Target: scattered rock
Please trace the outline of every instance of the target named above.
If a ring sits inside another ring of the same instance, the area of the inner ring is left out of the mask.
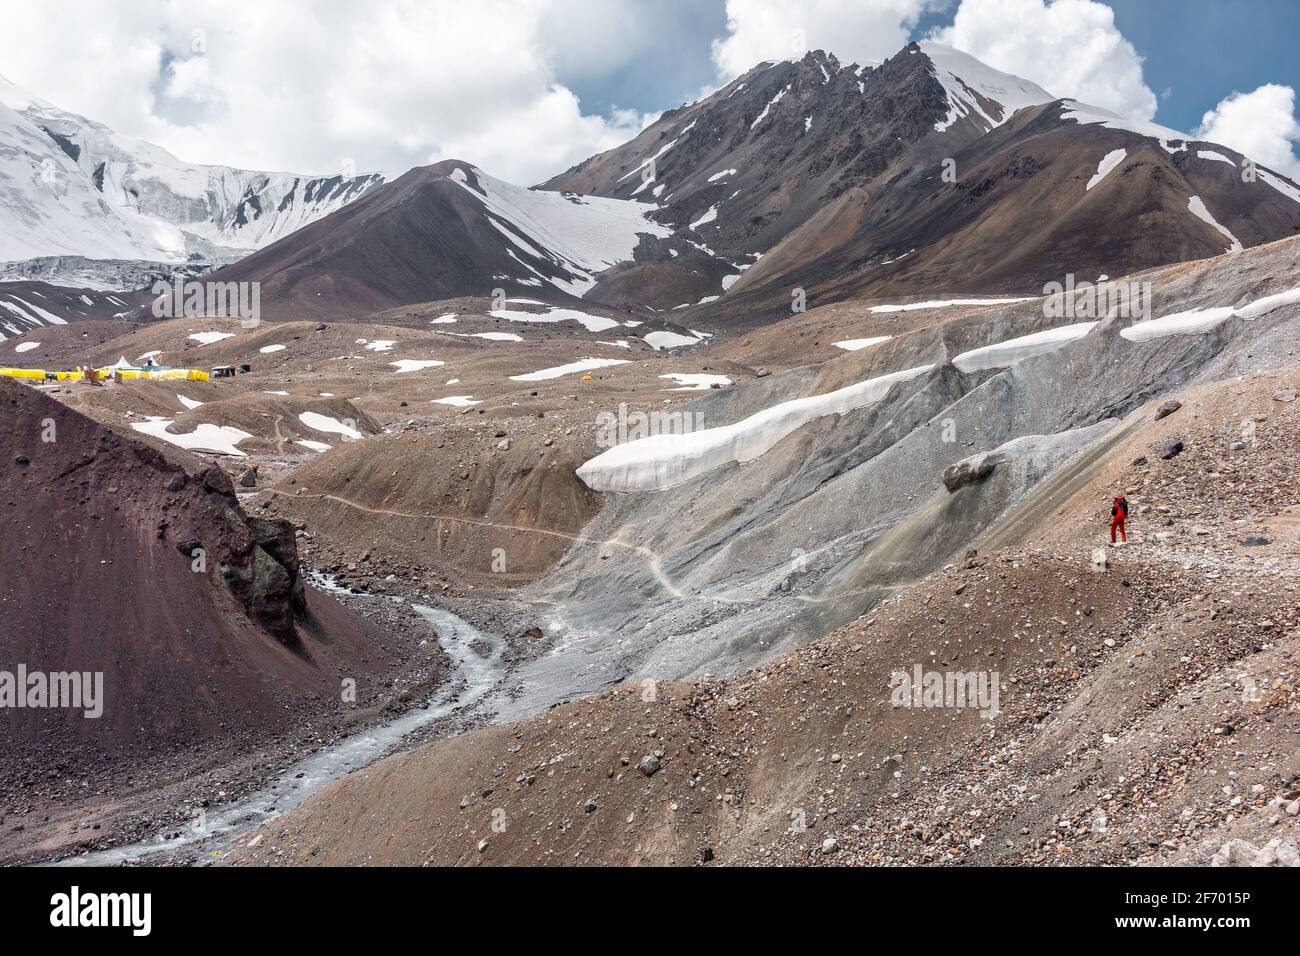
[[[1297,398],[1297,390],[1293,388],[1278,391],[1273,394],[1272,399],[1277,402],[1286,403],[1294,402]]]
[[[1155,415],[1155,420],[1159,421],[1179,411],[1182,407],[1182,403],[1176,400],[1169,400],[1160,406]]]
[[[1179,440],[1172,440],[1164,445],[1161,455],[1162,460],[1170,460],[1182,453],[1185,449],[1184,441]]]
[[[647,777],[651,777],[661,769],[661,763],[659,759],[653,755],[646,755],[641,760],[638,767],[642,774]]]
[[[1210,862],[1211,867],[1300,867],[1300,851],[1294,837],[1283,838],[1279,837],[1271,840],[1263,847],[1257,847],[1246,840],[1236,839],[1227,842],[1215,853]]]

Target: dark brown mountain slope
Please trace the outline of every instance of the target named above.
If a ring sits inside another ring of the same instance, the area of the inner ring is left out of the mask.
[[[809,302],[821,304],[852,298],[972,292],[1042,294],[1045,284],[1074,274],[1079,281],[1222,254],[1238,243],[1250,247],[1300,232],[1300,205],[1263,179],[1246,183],[1230,163],[1200,158],[1200,143],[1172,152],[1161,141],[1125,130],[1061,119],[1072,111],[1066,102],[1029,109],[952,156],[957,181],[943,182],[940,165],[915,167],[901,173],[882,194],[863,189],[841,198],[766,255],[710,312],[723,315],[788,309],[791,288],[806,288]],[[1102,160],[1123,153],[1116,167],[1096,181]],[[1224,229],[1214,227],[1193,211],[1193,203],[1201,204]],[[1214,149],[1241,165],[1245,158],[1221,146]]]
[[[532,191],[511,186],[457,160],[417,169],[215,275],[216,279],[260,281],[267,318],[352,318],[406,304],[503,293],[571,305],[576,298],[621,308],[672,310],[693,305],[696,327],[757,324],[789,310],[797,291],[810,307],[862,296],[1011,292],[1041,294],[1048,281],[1125,274],[1300,234],[1300,188],[1231,150],[1067,100],[946,47],[914,44],[876,67],[844,66],[826,53],[812,52],[798,62],[764,64],[701,102],[668,113],[634,140],[581,164]]]
[[[1248,247],[1300,233],[1300,189],[1266,168],[1246,174],[1246,159],[1235,151],[1068,101],[941,46],[912,45],[876,68],[842,67],[826,53],[811,53],[798,63],[764,64],[706,100],[667,114],[632,142],[593,158],[543,185],[659,203],[655,218],[673,225],[732,271],[692,322],[751,323],[790,309],[793,290],[802,289],[811,304],[822,305],[856,296],[895,296],[915,293],[1042,292],[1042,286],[1071,272],[1087,280],[1223,253],[1237,240]],[[618,275],[620,296],[636,294],[627,275]],[[1195,198],[1222,230],[1191,209]],[[1118,160],[1105,176],[1097,176],[1108,156]]]
[[[203,742],[223,742],[240,726],[256,737],[291,728],[298,708],[338,708],[341,676],[362,678],[388,663],[369,626],[318,591],[303,588],[292,527],[279,522],[248,517],[239,506],[228,479],[215,465],[194,476],[137,440],[119,435],[26,386],[0,379],[0,504],[0,531],[6,542],[0,576],[0,671],[103,673],[103,715],[92,719],[76,708],[3,709],[0,759],[18,775],[66,765],[90,766],[109,757],[121,762]]]
[[[631,257],[640,233],[667,235],[667,230],[644,221],[640,205],[530,191],[496,180],[464,162],[451,160],[415,169],[393,182],[374,189],[355,202],[213,275],[213,281],[260,281],[264,315],[270,319],[353,318],[407,304],[473,296],[492,297],[497,288],[512,296],[543,296],[547,301],[571,303],[594,282],[590,275]]]

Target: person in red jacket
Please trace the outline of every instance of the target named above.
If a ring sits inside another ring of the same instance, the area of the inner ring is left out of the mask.
[[[1121,495],[1113,499],[1111,514],[1112,519],[1110,531],[1111,537],[1111,544],[1115,545],[1117,531],[1124,543],[1127,543],[1126,522],[1129,511],[1129,506],[1125,497]]]

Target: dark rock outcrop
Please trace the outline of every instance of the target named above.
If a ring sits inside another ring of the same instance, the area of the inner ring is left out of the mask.
[[[198,740],[228,741],[235,727],[273,733],[290,726],[298,707],[319,708],[337,692],[339,676],[371,673],[387,657],[369,627],[327,596],[304,588],[293,528],[283,521],[250,517],[242,510],[226,473],[178,453],[192,471],[136,438],[119,434],[28,386],[0,378],[0,461],[25,452],[28,466],[0,468],[0,532],[7,544],[0,556],[0,669],[22,663],[31,671],[102,674],[103,716],[93,721],[70,709],[0,710],[0,764],[46,766],[52,752],[65,756],[82,747],[98,761],[121,761],[191,745]]]

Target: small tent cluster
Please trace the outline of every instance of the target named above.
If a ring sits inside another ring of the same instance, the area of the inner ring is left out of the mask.
[[[95,384],[103,381],[134,379],[161,381],[209,381],[210,373],[199,369],[173,368],[158,364],[152,359],[142,367],[129,364],[123,356],[115,365],[97,368],[83,367],[70,371],[54,371],[0,366],[0,376],[18,379],[42,381],[85,381]]]

